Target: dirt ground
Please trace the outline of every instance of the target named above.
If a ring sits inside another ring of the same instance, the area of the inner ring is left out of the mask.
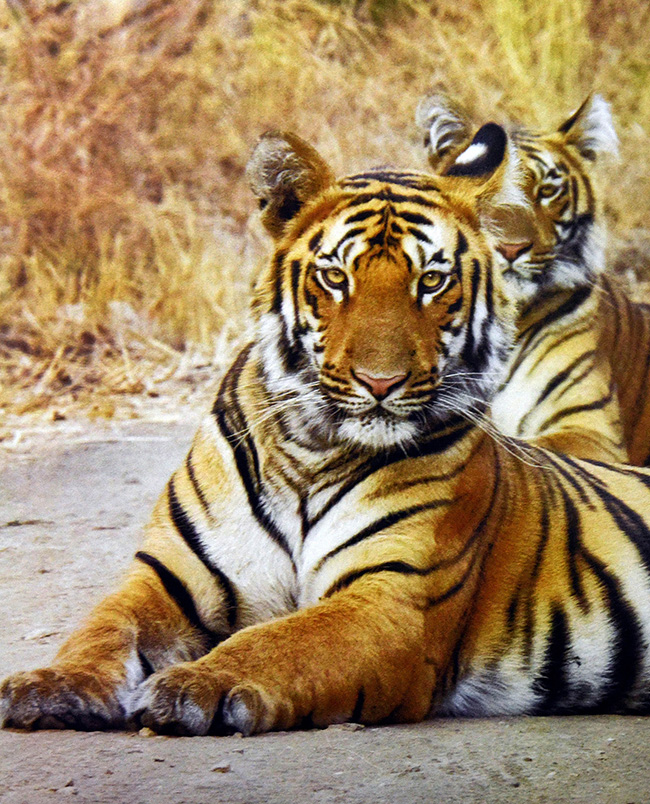
[[[412,804],[437,800],[447,803],[569,802],[591,804],[647,804],[650,800],[650,719],[612,716],[475,720],[438,720],[413,726],[372,728],[334,727],[324,730],[274,734],[246,739],[239,737],[174,738],[116,733],[0,732],[0,803],[9,804],[74,801],[90,804],[280,804],[323,802]],[[112,587],[137,545],[141,528],[166,479],[186,450],[196,421],[174,423],[132,423],[76,426],[64,421],[50,424],[35,436],[6,439],[0,466],[0,578],[1,592],[0,675],[45,664],[90,605]]]

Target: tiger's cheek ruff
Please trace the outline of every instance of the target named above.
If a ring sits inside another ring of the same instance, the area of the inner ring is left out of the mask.
[[[318,231],[307,239],[301,250],[294,245],[292,249],[278,248],[271,264],[271,274],[267,281],[274,291],[268,294],[271,303],[260,304],[257,309],[256,339],[260,348],[265,383],[277,406],[282,408],[284,417],[296,432],[303,431],[323,440],[331,436],[329,424],[333,411],[317,385],[322,361],[321,339],[323,334],[318,317],[320,312],[318,300],[306,287],[306,277],[314,250],[318,248],[322,234]],[[312,312],[305,316],[305,307]]]

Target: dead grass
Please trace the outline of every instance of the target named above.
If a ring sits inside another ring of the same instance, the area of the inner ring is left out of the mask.
[[[175,380],[187,388],[204,379],[201,364],[217,375],[228,362],[234,345],[245,336],[249,288],[266,248],[242,174],[256,136],[269,127],[293,128],[312,142],[340,173],[382,162],[423,167],[423,155],[411,121],[419,98],[435,84],[443,84],[480,119],[511,117],[539,127],[559,122],[593,88],[612,101],[622,142],[622,162],[605,170],[607,209],[612,231],[612,265],[637,277],[650,278],[650,177],[647,142],[650,122],[649,8],[643,0],[420,0],[320,2],[313,0],[91,0],[61,2],[11,0],[0,12],[0,369],[0,411],[62,416],[80,410],[98,416],[140,415],[136,397],[158,400]]]

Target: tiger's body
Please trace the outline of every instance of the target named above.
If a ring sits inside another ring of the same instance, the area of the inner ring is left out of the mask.
[[[154,512],[145,540],[120,590],[102,602],[62,648],[51,667],[14,675],[1,685],[0,717],[6,727],[121,728],[131,719],[161,732],[197,734],[235,730],[249,733],[354,720],[370,723],[415,721],[435,712],[462,715],[645,710],[650,692],[650,472],[586,462],[513,441],[501,443],[471,422],[497,389],[507,363],[514,315],[480,226],[479,206],[518,202],[516,188],[510,192],[505,135],[491,129],[492,165],[467,181],[402,172],[371,172],[334,182],[313,150],[291,135],[268,134],[256,149],[249,171],[277,249],[256,291],[257,335],[230,369],[182,467],[173,475]]]
[[[520,306],[515,347],[504,384],[492,402],[491,417],[500,432],[581,457],[645,465],[650,458],[650,306],[633,302],[616,281],[604,272],[603,237],[589,163],[605,152],[616,152],[617,141],[608,107],[599,96],[590,99],[556,131],[541,135],[518,130],[512,136],[526,172],[525,191],[531,206],[530,212],[500,216],[495,258],[503,273],[505,291]],[[431,166],[438,171],[453,170],[453,158],[469,144],[471,126],[465,113],[443,96],[431,96],[420,105],[418,123],[423,132]]]

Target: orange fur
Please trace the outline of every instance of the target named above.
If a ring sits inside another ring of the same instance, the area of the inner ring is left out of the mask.
[[[163,733],[202,734],[236,730],[245,734],[353,719],[369,723],[414,721],[436,712],[460,715],[642,709],[650,698],[650,524],[650,472],[573,460],[511,439],[494,440],[474,423],[499,384],[498,371],[508,361],[507,338],[515,312],[502,292],[492,253],[476,221],[453,213],[459,198],[485,210],[487,181],[497,194],[508,173],[499,162],[482,181],[378,170],[325,185],[304,171],[324,169],[301,148],[300,187],[317,187],[283,222],[283,203],[267,205],[277,249],[257,292],[257,337],[236,359],[183,465],[174,473],[156,508],[140,551],[121,589],[101,603],[62,648],[51,668],[13,675],[0,687],[0,717],[5,726],[105,728],[139,722]],[[359,380],[361,371],[380,378],[393,372],[403,379],[388,392]],[[275,153],[255,169],[278,169]]]

